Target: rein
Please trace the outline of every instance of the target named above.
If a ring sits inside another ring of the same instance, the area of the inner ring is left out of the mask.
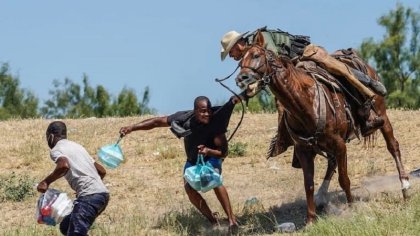
[[[222,79],[220,79],[216,78],[215,81],[217,82],[233,94],[240,100],[242,109],[241,116],[240,120],[234,130],[230,136],[227,140],[229,142],[233,137],[236,132],[239,128],[243,120],[244,115],[245,107],[242,100],[240,96],[227,86],[222,82],[230,78],[237,70],[240,67],[238,63],[238,65],[234,71],[229,75],[226,77]],[[221,109],[220,107],[219,111]]]

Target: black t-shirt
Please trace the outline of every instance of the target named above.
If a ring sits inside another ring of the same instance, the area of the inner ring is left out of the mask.
[[[227,131],[227,128],[230,116],[233,110],[234,104],[230,101],[222,107],[213,107],[212,109],[214,112],[210,119],[210,121],[208,124],[204,124],[198,123],[192,111],[180,111],[168,116],[168,123],[170,126],[173,122],[177,122],[182,125],[184,129],[192,131],[191,133],[184,138],[184,146],[187,156],[187,160],[192,163],[195,164],[197,160],[198,150],[197,145],[204,145],[210,148],[215,149],[217,148],[214,142],[214,138],[218,135],[223,134]]]

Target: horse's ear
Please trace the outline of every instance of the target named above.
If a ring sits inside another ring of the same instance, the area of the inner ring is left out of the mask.
[[[254,44],[259,46],[262,47],[264,46],[265,42],[264,43],[264,38],[262,32],[258,30],[255,36],[254,40]]]

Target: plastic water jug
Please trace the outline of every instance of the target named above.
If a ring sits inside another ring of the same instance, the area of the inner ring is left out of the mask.
[[[115,144],[108,145],[104,146],[99,149],[97,154],[101,163],[102,163],[107,167],[113,169],[119,166],[121,162],[125,161],[124,160],[124,156],[121,148],[118,143],[119,143],[122,138],[123,137],[120,137]]]

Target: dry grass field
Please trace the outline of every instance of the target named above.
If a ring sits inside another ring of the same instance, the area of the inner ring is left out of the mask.
[[[212,190],[204,194],[212,210],[220,213],[222,224],[218,229],[210,229],[210,225],[193,208],[183,190],[182,171],[185,159],[182,140],[178,140],[167,128],[161,128],[148,131],[137,131],[125,137],[120,143],[127,161],[114,170],[108,170],[105,182],[111,193],[111,199],[107,209],[97,220],[89,235],[223,235],[226,231],[226,220],[225,215]],[[234,211],[241,223],[241,235],[259,235],[274,234],[275,226],[284,222],[294,222],[299,229],[295,234],[311,234],[311,229],[303,230],[306,205],[303,185],[302,170],[291,168],[292,148],[282,155],[267,161],[264,156],[270,139],[275,133],[277,121],[277,114],[251,114],[247,113],[231,144],[246,144],[244,156],[230,156],[224,161],[223,168],[224,182],[229,192]],[[378,133],[374,148],[368,149],[361,140],[354,140],[348,144],[348,166],[354,194],[360,202],[351,208],[347,208],[335,174],[330,188],[332,204],[322,221],[332,218],[346,218],[354,212],[396,206],[401,207],[402,194],[398,191],[388,193],[381,190],[376,193],[363,191],[363,182],[377,176],[391,176],[397,174],[394,161],[388,152],[382,136]],[[45,131],[51,120],[36,119],[32,120],[13,120],[0,122],[0,176],[23,176],[34,185],[53,170],[54,164],[49,157],[49,149],[45,140]],[[129,118],[93,118],[64,120],[68,127],[68,138],[84,145],[95,159],[97,148],[116,141],[120,127],[141,121],[148,117],[133,117]],[[35,205],[39,194],[34,191],[32,195],[19,202],[4,200],[0,201],[0,235],[59,235],[58,228],[37,224],[35,218]],[[388,114],[394,127],[395,136],[399,141],[404,165],[407,172],[420,167],[420,111],[389,110]],[[316,187],[320,185],[325,172],[326,162],[321,156],[316,158]],[[68,192],[70,196],[75,197],[73,192],[63,178],[49,186]],[[233,114],[229,129],[233,130],[240,118],[240,114]],[[252,204],[248,204],[254,196],[258,200]],[[416,184],[411,193],[416,195]],[[420,216],[419,206],[414,211]]]

